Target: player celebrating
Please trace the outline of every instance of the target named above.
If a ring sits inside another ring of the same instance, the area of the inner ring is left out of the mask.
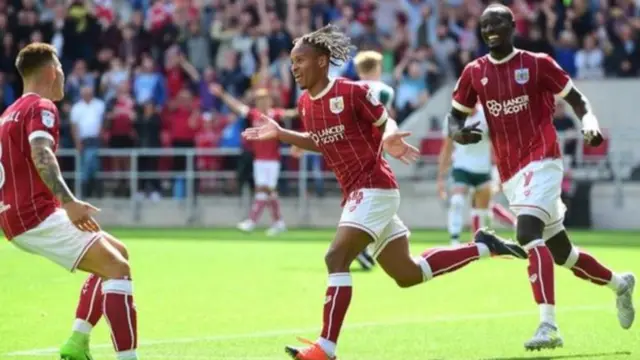
[[[267,235],[274,236],[286,230],[285,222],[282,218],[280,210],[280,204],[277,192],[277,187],[280,171],[280,142],[276,139],[270,140],[257,140],[252,142],[254,161],[253,169],[255,188],[255,198],[248,218],[237,225],[238,229],[248,232],[253,231],[266,205],[271,209],[273,224],[267,231]],[[296,110],[272,108],[272,97],[266,89],[258,89],[255,93],[256,108],[251,108],[224,91],[220,85],[214,83],[211,87],[211,92],[219,98],[236,113],[249,121],[252,126],[260,126],[263,120],[261,116],[263,114],[278,121],[297,116]]]
[[[329,25],[296,40],[291,54],[293,74],[297,83],[305,91],[298,102],[298,111],[301,115],[306,134],[281,128],[275,120],[267,119],[267,123],[257,128],[248,128],[242,135],[249,139],[279,139],[303,149],[322,153],[328,165],[335,173],[343,192],[343,210],[336,234],[325,257],[325,262],[329,273],[323,315],[323,326],[320,338],[302,348],[286,346],[286,351],[293,359],[308,360],[335,359],[336,344],[352,295],[352,281],[348,265],[372,242],[374,255],[383,269],[402,287],[410,287],[460,268],[479,258],[495,254],[512,255],[523,258],[527,255],[515,244],[478,232],[475,243],[460,247],[432,249],[415,258],[410,257],[408,245],[409,231],[397,215],[400,202],[398,185],[389,165],[382,156],[381,150],[406,163],[413,161],[418,157],[418,150],[403,140],[409,133],[399,131],[396,122],[388,117],[386,109],[366,86],[342,79],[329,79],[328,74],[329,64],[347,60],[352,47],[349,39],[334,26]]]
[[[479,99],[484,108],[495,155],[505,194],[517,216],[517,240],[529,254],[529,273],[534,297],[540,308],[540,324],[533,337],[524,344],[526,349],[554,348],[564,344],[555,321],[554,263],[569,269],[578,277],[611,288],[617,296],[618,321],[625,330],[632,325],[635,314],[632,302],[635,279],[632,273],[617,274],[608,269],[587,253],[573,246],[563,225],[565,208],[560,198],[563,173],[563,164],[555,130],[552,122],[555,104],[554,95],[563,97],[582,121],[582,130],[586,142],[595,147],[603,141],[598,122],[585,96],[576,89],[567,73],[548,55],[514,49],[513,41],[515,23],[512,12],[503,5],[493,4],[486,9],[480,19],[481,34],[491,53],[477,59],[466,66],[454,90],[451,112],[449,116],[450,133],[456,142],[466,144],[478,142],[481,138],[476,124],[465,126],[465,119]]]
[[[465,215],[464,211],[466,206],[468,192],[473,189],[473,197],[471,213],[472,233],[486,226],[496,213],[499,219],[506,218],[510,226],[515,226],[515,220],[504,215],[509,212],[497,203],[491,204],[491,198],[494,191],[492,177],[492,155],[485,116],[481,106],[477,104],[473,112],[466,120],[466,124],[478,124],[476,128],[482,131],[482,140],[477,143],[464,146],[456,143],[450,138],[449,127],[445,122],[443,129],[444,139],[439,158],[438,177],[437,176],[438,191],[441,198],[449,197],[448,228],[452,244],[459,245],[459,237],[463,228]],[[445,184],[445,177],[449,172],[450,163],[452,167],[451,176],[453,183],[447,195]]]
[[[131,274],[125,246],[111,236],[101,231],[92,216],[97,209],[91,205],[75,198],[63,180],[55,155],[59,137],[59,120],[57,110],[53,102],[63,99],[64,75],[55,50],[50,44],[32,43],[21,50],[16,59],[16,66],[23,80],[24,94],[5,110],[0,121],[0,225],[6,237],[16,246],[28,252],[43,256],[71,271],[78,269],[91,273],[82,290],[71,337],[62,347],[60,352],[61,360],[90,360],[89,345],[89,333],[103,314],[110,325],[113,343],[119,360],[137,359],[137,315],[133,300]]]

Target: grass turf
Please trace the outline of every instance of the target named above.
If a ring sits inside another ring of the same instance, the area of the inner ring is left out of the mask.
[[[315,338],[319,330],[326,280],[323,255],[333,231],[301,230],[291,231],[276,239],[267,238],[260,233],[245,235],[229,230],[184,229],[152,230],[114,229],[113,233],[127,244],[132,257],[139,322],[141,359],[285,359],[283,345],[296,342],[295,336]],[[492,259],[474,263],[458,272],[444,276],[412,289],[399,289],[379,268],[371,273],[354,272],[354,294],[338,349],[340,360],[461,359],[640,359],[640,324],[628,331],[619,329],[614,310],[614,297],[611,291],[575,278],[566,269],[556,268],[556,292],[559,325],[565,340],[565,349],[527,354],[521,344],[534,333],[538,320],[537,309],[533,302],[524,261]],[[68,337],[83,274],[71,276],[47,261],[19,251],[6,244],[0,247],[0,359],[55,359],[55,348]],[[640,274],[640,238],[635,232],[573,232],[575,241],[614,269]],[[101,321],[92,335],[93,352],[96,360],[114,358],[105,322]],[[446,233],[438,231],[416,231],[411,238],[414,253],[447,241]]]

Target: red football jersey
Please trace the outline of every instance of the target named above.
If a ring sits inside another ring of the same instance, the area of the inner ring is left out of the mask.
[[[41,179],[31,159],[30,140],[37,137],[44,137],[52,140],[57,148],[59,136],[59,122],[57,108],[51,101],[43,98],[36,94],[29,93],[22,96],[7,108],[0,119],[0,225],[6,237],[10,240],[14,237],[26,231],[35,227],[56,210],[60,205],[57,199]]]
[[[321,151],[327,164],[334,172],[341,186],[344,200],[352,191],[364,188],[381,189],[394,189],[398,188],[395,176],[386,160],[382,156],[382,132],[378,127],[384,124],[388,116],[384,106],[367,86],[344,79],[334,79],[321,93],[314,97],[305,91],[298,102],[298,112],[301,116],[304,127]]]
[[[271,160],[280,161],[280,142],[276,139],[272,139],[270,140],[260,140],[252,141],[251,144],[255,160]],[[264,121],[261,116],[262,113],[256,109],[250,109],[247,115],[247,120],[250,121],[252,127],[258,127],[263,125]],[[273,119],[278,122],[281,122],[284,115],[284,109],[273,108],[267,111],[265,115]]]
[[[568,74],[548,55],[516,49],[513,53],[502,60],[498,61],[487,55],[473,61],[466,66],[454,89],[452,105],[457,110],[470,113],[478,99],[483,106],[501,180],[506,182],[521,169],[531,162],[548,158],[559,158],[561,154],[557,139],[556,131],[553,125],[553,116],[555,109],[555,95],[566,96],[574,86]]]

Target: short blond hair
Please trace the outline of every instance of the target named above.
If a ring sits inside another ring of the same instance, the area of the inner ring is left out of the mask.
[[[15,65],[22,78],[28,77],[30,76],[44,66],[54,61],[57,57],[57,50],[52,45],[40,42],[36,42],[28,45],[20,50],[16,59]]]
[[[382,65],[383,55],[376,51],[361,51],[355,56],[354,61],[355,66],[358,73],[365,74],[371,73],[373,71],[378,67]]]

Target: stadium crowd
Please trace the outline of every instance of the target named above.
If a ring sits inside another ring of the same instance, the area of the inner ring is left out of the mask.
[[[383,54],[383,79],[395,88],[396,95],[392,112],[400,122],[416,109],[429,101],[429,96],[443,84],[456,78],[465,64],[486,51],[479,37],[477,18],[487,3],[480,0],[83,0],[0,0],[0,110],[4,110],[21,92],[19,79],[13,65],[18,50],[31,41],[48,41],[58,49],[66,75],[66,99],[60,104],[62,148],[77,148],[81,152],[84,195],[100,188],[94,178],[101,165],[96,153],[99,148],[166,147],[180,148],[203,147],[243,148],[240,133],[245,125],[211,91],[213,84],[219,84],[231,95],[251,104],[254,89],[268,88],[277,107],[293,108],[299,93],[290,74],[288,54],[294,38],[330,22],[339,25],[350,35],[359,49],[375,49]],[[640,70],[640,4],[633,0],[543,0],[539,1],[505,0],[516,16],[519,48],[550,53],[575,78],[636,77]],[[235,169],[238,158],[227,161],[199,161],[197,165],[200,170]],[[353,63],[347,63],[332,70],[335,75],[356,78]],[[141,158],[140,169],[150,171],[166,165],[153,158]],[[114,158],[108,165],[115,170],[127,170],[128,158]],[[158,196],[160,182],[148,181],[142,186],[149,193]],[[174,161],[174,170],[184,170],[184,161]],[[115,190],[127,193],[127,182],[122,182]]]

